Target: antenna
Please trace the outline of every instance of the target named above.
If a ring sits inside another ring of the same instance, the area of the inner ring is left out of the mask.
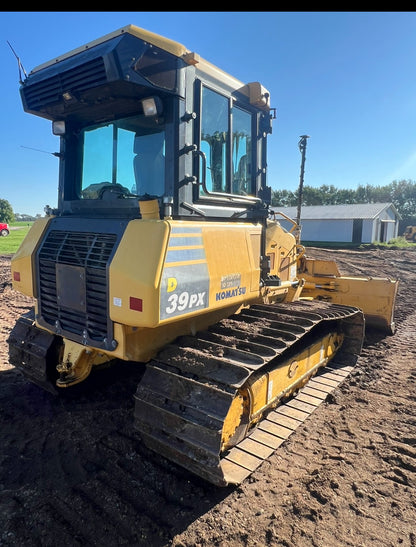
[[[19,74],[19,83],[22,84],[23,84],[22,73],[22,71],[24,75],[26,79],[27,78],[27,74],[23,66],[19,57],[11,45],[9,41],[7,41],[8,44],[16,58],[18,62]]]
[[[53,155],[57,157],[61,157],[61,154],[58,152],[51,152],[34,148],[21,145],[22,148],[24,148],[36,151]]]

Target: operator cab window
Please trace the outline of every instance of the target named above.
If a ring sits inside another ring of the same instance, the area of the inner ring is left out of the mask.
[[[164,192],[165,168],[165,141],[164,132],[160,132],[144,135],[136,134],[134,140],[134,145],[133,150],[135,155],[133,161],[135,182],[134,193],[141,196],[146,195],[162,196]]]
[[[243,195],[252,195],[251,186],[252,177],[251,170],[251,155],[252,151],[251,132],[251,115],[235,106],[232,110],[233,129],[232,134],[232,193]]]
[[[120,120],[107,124],[84,129],[81,134],[83,143],[82,152],[81,191],[81,199],[97,199],[104,200],[133,198],[142,197],[160,197],[164,195],[165,181],[165,131],[158,126],[157,130],[140,127],[140,116]]]
[[[231,107],[232,103],[230,99],[204,86],[202,92],[200,149],[206,159],[206,168],[205,177],[207,193],[223,193],[241,195],[255,195],[253,191],[253,179],[251,169],[252,157],[252,114],[236,106]],[[201,160],[200,165],[200,174],[205,167]],[[201,195],[206,195],[202,188]]]

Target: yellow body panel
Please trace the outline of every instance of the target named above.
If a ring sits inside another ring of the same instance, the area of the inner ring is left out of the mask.
[[[412,242],[416,242],[416,226],[407,226],[405,230],[403,235],[407,241]]]
[[[231,300],[235,301],[237,297],[241,303],[246,303],[247,299],[251,300],[259,296],[260,274],[260,266],[259,262],[260,250],[261,227],[241,224],[231,225],[226,225],[219,223],[209,223],[203,229],[203,234],[206,256],[210,277],[210,301],[214,307],[223,305],[224,300]]]
[[[153,327],[159,323],[159,297],[158,293],[162,268],[170,230],[169,222],[158,220],[132,220],[128,225],[109,268],[109,311],[111,320],[123,324],[132,326]],[[142,312],[131,308],[131,298],[142,300]]]
[[[235,224],[170,221],[150,220],[133,220],[128,225],[110,266],[109,299],[110,318],[117,323],[134,327],[154,328],[166,323],[211,312],[221,308],[238,308],[259,298],[260,276],[260,266],[259,262],[261,226],[241,223]]]
[[[289,281],[294,282],[297,278],[297,267],[296,240],[293,234],[288,232],[282,228],[279,222],[269,220],[267,224],[266,239],[266,254],[269,258],[270,262],[270,275],[278,275],[282,282]]]
[[[31,297],[36,297],[35,272],[33,261],[36,248],[46,228],[52,217],[38,219],[34,222],[17,251],[13,257],[11,263],[12,283],[14,290]]]

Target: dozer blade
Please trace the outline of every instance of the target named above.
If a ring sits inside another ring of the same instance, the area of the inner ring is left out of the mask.
[[[134,425],[149,448],[215,485],[239,484],[255,470],[314,410],[345,377],[353,367],[361,350],[364,333],[364,319],[360,309],[321,302],[295,302],[293,303],[254,306],[192,337],[182,337],[161,351],[155,359],[149,363],[135,394]],[[323,340],[342,340],[338,347],[336,342],[332,345]]]
[[[304,263],[304,270],[301,275],[305,282],[301,295],[302,298],[309,298],[326,301],[342,305],[355,306],[363,310],[365,316],[366,326],[370,326],[392,335],[395,331],[394,312],[398,282],[389,278],[371,277],[355,277],[341,276],[335,262],[330,260],[323,260],[307,259]]]

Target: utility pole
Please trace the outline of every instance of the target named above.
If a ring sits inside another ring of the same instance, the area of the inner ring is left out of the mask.
[[[297,216],[296,221],[299,227],[299,232],[300,230],[301,210],[303,193],[304,173],[304,169],[306,152],[307,140],[310,137],[307,135],[301,135],[298,145],[300,151],[302,155],[300,175],[300,179],[298,193],[298,199]]]

